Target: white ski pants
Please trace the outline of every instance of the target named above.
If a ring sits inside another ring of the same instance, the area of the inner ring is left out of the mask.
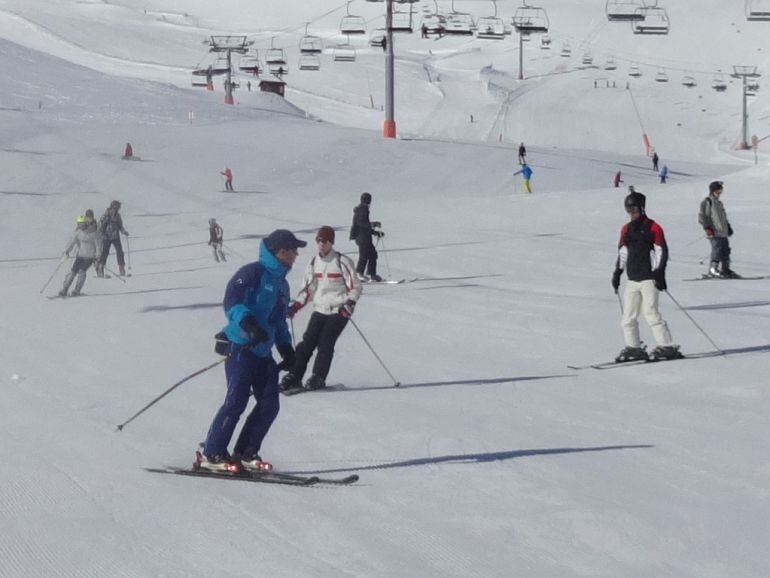
[[[650,327],[657,346],[672,346],[672,338],[667,325],[663,319],[658,309],[659,293],[652,280],[646,280],[639,282],[628,280],[625,285],[624,296],[624,309],[622,323],[626,347],[641,347],[638,319],[640,313],[644,315],[646,321]]]

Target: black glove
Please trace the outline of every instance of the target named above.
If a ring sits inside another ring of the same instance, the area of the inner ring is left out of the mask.
[[[381,227],[381,222],[379,221],[373,221],[372,220],[371,225],[373,228],[377,228]]]
[[[379,238],[381,238],[385,236],[385,233],[381,231],[373,231],[373,234]]]
[[[611,283],[615,293],[617,294],[619,289],[620,284],[620,280],[623,270],[618,268],[614,272],[612,278]]]
[[[352,300],[348,300],[340,307],[339,314],[348,319],[352,316],[356,305],[356,302]]]
[[[732,236],[734,232],[730,224],[728,222],[728,237]]]
[[[224,332],[220,332],[215,335],[215,345],[214,349],[216,354],[223,356],[227,356],[229,353],[229,348],[230,342],[227,336]]]
[[[656,275],[654,281],[655,286],[659,291],[664,292],[667,290],[667,284],[665,278],[665,274],[662,272],[656,272]]]
[[[295,358],[295,353],[294,349],[291,344],[277,344],[276,347],[282,359],[281,363],[278,364],[278,369],[282,371],[289,371],[293,369]]]
[[[261,328],[256,320],[253,316],[249,315],[241,319],[240,325],[241,329],[248,335],[249,341],[248,345],[255,345],[267,339],[268,337],[267,333]]]

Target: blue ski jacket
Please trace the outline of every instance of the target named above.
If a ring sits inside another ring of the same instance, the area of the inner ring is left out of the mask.
[[[272,357],[272,348],[274,344],[291,344],[291,336],[286,322],[290,291],[286,278],[289,268],[278,261],[262,242],[259,249],[259,261],[248,264],[240,268],[227,284],[223,305],[228,322],[223,331],[232,343],[240,346],[248,344],[248,336],[240,327],[241,321],[248,315],[253,316],[268,336],[266,340],[250,347],[250,351],[257,357]]]
[[[530,180],[533,173],[532,169],[526,164],[524,164],[521,169],[513,173],[515,174],[513,175],[522,174],[523,179]]]

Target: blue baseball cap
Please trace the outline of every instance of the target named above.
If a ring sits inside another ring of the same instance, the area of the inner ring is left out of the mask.
[[[290,231],[285,229],[277,229],[264,238],[265,245],[270,252],[274,254],[281,249],[293,250],[306,246],[308,243],[299,239]]]

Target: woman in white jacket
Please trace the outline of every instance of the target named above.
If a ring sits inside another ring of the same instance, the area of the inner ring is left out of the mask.
[[[313,352],[317,349],[311,377],[304,384],[305,389],[317,389],[325,387],[334,352],[335,343],[346,325],[362,292],[362,288],[355,272],[355,266],[352,260],[334,249],[335,231],[329,226],[323,226],[318,231],[316,238],[318,254],[313,257],[306,267],[302,288],[296,300],[291,303],[289,310],[290,319],[305,305],[312,300],[313,311],[301,342],[297,345],[294,365],[280,382],[280,389],[284,391],[303,387],[302,380]]]
[[[77,218],[77,228],[64,253],[68,257],[72,250],[77,246],[75,260],[71,269],[66,275],[62,288],[59,292],[59,296],[66,297],[69,287],[77,275],[77,282],[70,296],[80,296],[86,277],[86,272],[98,255],[98,237],[95,222],[83,215]]]

